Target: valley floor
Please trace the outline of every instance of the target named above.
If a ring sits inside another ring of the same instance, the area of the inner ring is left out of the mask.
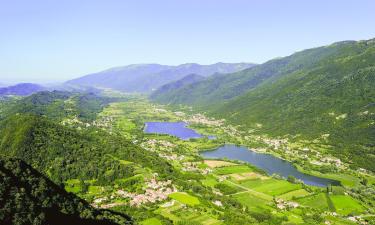
[[[101,112],[98,118],[92,125],[99,127],[111,133],[120,133],[122,137],[135,143],[167,160],[179,172],[186,175],[186,179],[183,183],[171,177],[166,178],[160,176],[149,168],[144,168],[124,158],[112,157],[123,164],[132,166],[136,172],[135,176],[115,180],[113,186],[100,186],[93,180],[81,181],[77,179],[68,180],[65,184],[67,190],[77,194],[90,202],[96,207],[110,209],[133,215],[134,219],[143,225],[164,224],[231,224],[225,221],[234,221],[237,215],[250,215],[254,223],[295,224],[351,224],[362,223],[375,217],[375,202],[373,196],[375,188],[375,176],[367,171],[350,169],[349,165],[328,154],[324,142],[315,142],[301,141],[293,144],[286,139],[273,139],[263,135],[253,135],[251,131],[242,131],[222,120],[218,120],[194,113],[188,108],[182,108],[177,111],[164,106],[151,103],[141,97],[131,97],[125,101],[112,103]],[[270,176],[253,166],[239,161],[219,160],[205,160],[199,155],[200,151],[215,148],[225,143],[232,143],[246,146],[257,151],[271,154],[292,162],[300,171],[317,176],[338,180],[343,185],[324,188],[309,186],[292,179],[285,180],[276,175]],[[183,140],[167,135],[143,134],[144,123],[151,121],[185,121],[194,129],[205,137],[199,139]],[[226,211],[230,204],[238,211]],[[208,136],[216,136],[210,140]]]

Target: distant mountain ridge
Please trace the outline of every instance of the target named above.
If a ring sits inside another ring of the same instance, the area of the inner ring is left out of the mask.
[[[88,75],[75,79],[66,82],[66,84],[81,86],[90,86],[95,87],[110,88],[126,92],[132,92],[147,93],[157,89],[163,85],[180,79],[190,74],[195,74],[207,77],[216,73],[231,73],[252,67],[255,64],[249,63],[218,63],[210,65],[202,65],[193,63],[181,64],[183,65],[173,66],[154,64],[137,64],[114,68],[100,72]]]
[[[204,76],[193,74],[191,74],[186,76],[181,79],[164,85],[159,88],[151,94],[150,98],[154,100],[156,100],[159,98],[172,98],[174,95],[174,90],[178,90],[178,89],[187,85],[193,84],[200,81],[204,80],[205,78]]]
[[[25,96],[30,95],[37,92],[41,91],[46,90],[46,88],[40,85],[31,83],[20,83],[12,86],[4,87],[0,88],[0,96],[3,95],[14,95]]]

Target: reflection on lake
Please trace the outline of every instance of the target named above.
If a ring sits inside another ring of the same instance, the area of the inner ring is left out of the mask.
[[[186,140],[190,139],[191,138],[199,138],[203,137],[203,136],[192,129],[185,127],[188,125],[184,122],[146,122],[144,132],[147,133],[170,134],[169,135],[175,136],[181,139]]]

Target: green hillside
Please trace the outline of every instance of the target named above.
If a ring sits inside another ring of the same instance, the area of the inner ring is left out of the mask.
[[[35,224],[75,224],[132,224],[129,217],[125,215],[108,211],[94,209],[87,202],[72,194],[67,192],[62,188],[53,183],[46,177],[22,161],[16,159],[0,158],[0,224],[26,225]]]
[[[3,121],[0,125],[0,155],[20,158],[28,163],[38,170],[44,172],[55,182],[60,183],[68,179],[73,179],[78,178],[87,180],[92,179],[97,179],[102,183],[108,183],[120,178],[134,175],[133,168],[123,164],[117,160],[113,160],[113,156],[125,160],[138,163],[145,167],[149,167],[162,174],[172,174],[171,166],[164,160],[160,158],[155,154],[144,150],[128,141],[121,139],[115,135],[110,136],[102,131],[94,129],[80,131],[76,129],[66,127],[55,123],[43,117],[30,115],[15,115]]]
[[[181,87],[187,86],[191,84],[196,83],[205,79],[205,77],[199,75],[193,74],[191,74],[186,76],[179,80],[171,82],[162,86],[153,92],[150,96],[152,100],[156,101],[160,99],[169,99],[176,95],[176,91],[178,92]]]
[[[92,93],[76,93],[61,91],[43,91],[24,98],[13,101],[3,102],[3,108],[0,112],[0,118],[19,113],[31,113],[31,114],[47,116],[52,119],[61,120],[67,117],[76,117],[85,122],[94,120],[97,114],[107,105],[116,99],[100,97]]]
[[[275,82],[266,84],[216,109],[215,113],[238,124],[243,124],[249,127],[256,127],[255,123],[262,124],[260,131],[275,135],[302,135],[302,138],[315,139],[327,136],[327,141],[335,146],[336,154],[354,162],[358,165],[371,170],[375,170],[373,162],[375,158],[374,154],[375,138],[375,88],[375,43],[370,41],[357,43],[358,48],[364,48],[361,52],[348,56],[336,58],[325,62],[313,69],[295,72],[287,75]]]
[[[353,161],[354,165],[375,171],[375,166],[371,163],[374,159],[375,133],[374,127],[375,77],[375,40],[355,42],[351,41],[339,42],[328,46],[306,50],[283,58],[272,60],[263,64],[237,73],[213,77],[203,81],[185,86],[173,91],[173,95],[165,98],[153,98],[162,103],[168,104],[187,104],[208,112],[220,118],[225,118],[236,124],[243,125],[244,129],[256,128],[259,134],[269,134],[274,136],[297,135],[302,138],[313,139],[319,138],[325,140],[330,144],[334,145],[333,150],[336,154],[347,161]]]

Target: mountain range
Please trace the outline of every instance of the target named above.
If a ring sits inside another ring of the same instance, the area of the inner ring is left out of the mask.
[[[153,92],[151,96],[150,96],[153,100],[157,100],[158,97],[163,96],[165,99],[166,97],[165,95],[173,96],[174,95],[174,91],[191,84],[204,80],[206,78],[203,76],[194,74],[190,74],[186,76],[179,80],[171,82],[162,86]]]
[[[216,73],[224,74],[239,71],[254,66],[254,64],[248,63],[218,63],[210,65],[201,65],[193,63],[189,63],[176,66],[171,66],[156,64],[137,64],[114,68],[100,72],[88,75],[72,80],[66,82],[66,84],[81,86],[91,86],[103,88],[110,88],[126,92],[148,93],[170,82],[178,80],[190,74],[195,74],[207,77]]]
[[[211,65],[187,64],[176,66],[170,66],[155,64],[140,64],[110,69],[96,74],[91,74],[66,82],[66,86],[73,86],[89,88],[110,88],[127,92],[150,93],[150,99],[158,103],[176,105],[188,105],[216,117],[225,119],[234,124],[241,125],[242,129],[248,129],[261,134],[267,134],[273,136],[314,140],[318,139],[332,146],[331,151],[344,160],[353,162],[358,166],[375,171],[375,165],[371,163],[374,159],[375,113],[375,39],[360,41],[344,41],[325,46],[304,50],[285,57],[274,59],[259,65],[244,63],[219,63]],[[42,90],[43,87],[32,84],[20,84],[14,86],[0,89],[0,95],[8,95],[12,94],[25,95]]]
[[[25,96],[30,95],[37,92],[41,91],[46,90],[46,88],[40,85],[31,83],[20,83],[12,86],[4,87],[0,88],[0,96],[5,95],[14,95]]]

